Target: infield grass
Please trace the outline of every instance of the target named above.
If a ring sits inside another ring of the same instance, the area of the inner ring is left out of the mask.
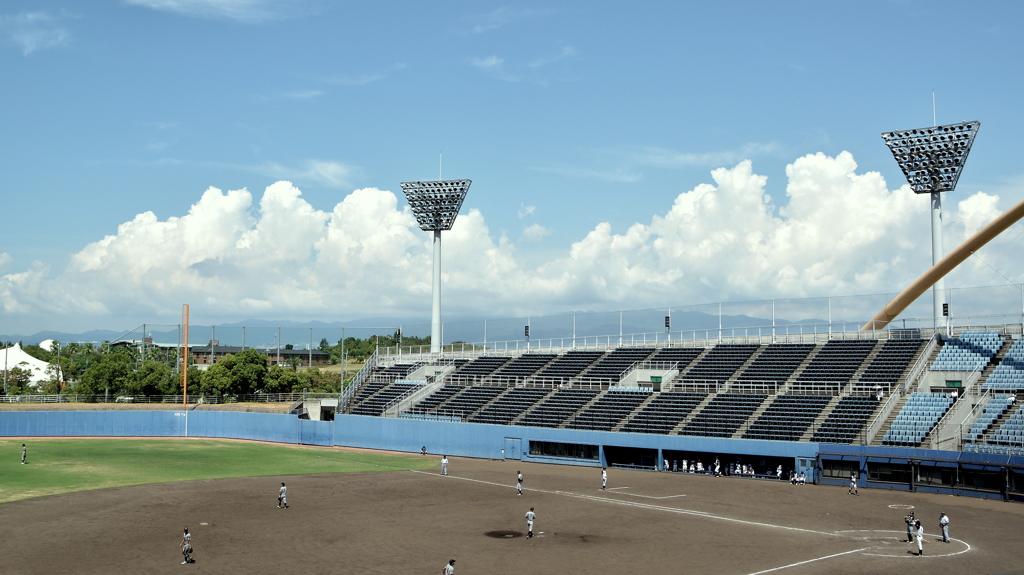
[[[62,493],[145,484],[258,476],[345,473],[432,469],[438,466],[436,459],[415,455],[385,454],[334,449],[211,439],[121,439],[31,438],[27,439],[0,439],[0,503]],[[28,464],[20,465],[20,451],[22,442],[28,446]]]

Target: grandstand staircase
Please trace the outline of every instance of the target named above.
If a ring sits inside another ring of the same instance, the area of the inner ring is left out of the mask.
[[[800,442],[809,442],[815,433],[831,413],[838,404],[842,397],[842,395],[833,396],[833,397],[825,407],[799,439]]]
[[[884,437],[910,397],[909,393],[900,398],[878,431],[876,435],[870,442],[870,446],[882,446]],[[876,414],[872,414],[868,421],[873,421]],[[880,402],[879,409],[883,408],[884,402]]]
[[[765,400],[755,409],[744,423],[740,425],[730,438],[735,439],[742,439],[743,434],[747,432],[752,424],[757,420],[777,396],[773,394],[767,396]]]
[[[694,407],[688,415],[667,434],[669,435],[678,435],[681,430],[701,411],[717,396],[717,393],[709,393],[698,405]]]
[[[582,406],[576,411],[571,414],[563,421],[558,426],[558,428],[566,428],[567,425],[572,422],[581,414],[591,407],[591,406],[610,392],[608,390],[604,390],[596,395],[588,402]]]
[[[741,374],[743,374],[746,370],[765,350],[767,346],[761,345],[744,363],[739,366],[736,370],[723,384],[720,391],[728,391],[730,386],[737,381]]]
[[[651,393],[643,402],[632,411],[622,420],[611,429],[612,432],[618,432],[630,421],[651,403],[659,395],[656,393]]]
[[[796,382],[797,379],[811,362],[817,354],[822,348],[822,346],[818,345],[804,359],[790,375],[779,389],[778,394],[788,393],[790,385]]]
[[[514,389],[514,387],[509,387],[504,391],[500,393],[492,399],[479,407],[479,408],[471,413],[466,414],[462,417],[464,421],[468,420],[470,417],[474,416],[486,408],[490,406],[501,398],[508,394],[511,389]]]
[[[1006,337],[1003,344],[982,372],[977,384],[983,384],[989,376],[1002,361],[1013,344],[1015,340],[1011,337]]]
[[[884,340],[877,340],[875,345],[867,355],[862,363],[851,377],[847,385],[852,392],[852,383],[855,381],[859,381],[863,374],[873,362],[881,350],[884,344]],[[844,390],[844,394],[850,391]]]

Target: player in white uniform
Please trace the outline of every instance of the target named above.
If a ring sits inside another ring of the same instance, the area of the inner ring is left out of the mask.
[[[441,460],[441,475],[447,475],[447,470],[448,460],[446,455],[444,455]]]
[[[606,468],[602,468],[601,479],[602,485],[601,489],[604,490],[606,489],[607,481],[607,473]]]
[[[191,535],[187,527],[185,526],[182,540],[180,545],[183,556],[183,560],[181,564],[193,563],[194,561],[191,556],[192,548],[190,543],[191,541]]]
[[[859,495],[858,490],[858,475],[856,472],[852,472],[850,478],[850,486],[848,490],[848,494]]]
[[[454,575],[454,567],[455,559],[450,559],[450,560],[443,570],[443,575]]]
[[[528,539],[533,537],[533,527],[535,519],[534,507],[531,507],[529,511],[526,513],[525,517],[527,521],[527,527],[528,531],[527,538]]]
[[[521,496],[522,494],[522,488],[523,476],[521,472],[522,471],[517,471],[517,495]]]
[[[21,464],[26,464],[27,460],[27,451],[26,444],[22,444],[21,457]]]
[[[944,513],[940,513],[940,527],[942,535],[942,541],[946,543],[950,543],[949,532],[949,520],[948,516]]]
[[[286,484],[282,482],[279,490],[278,503],[278,508],[288,509],[287,498],[287,489]]]

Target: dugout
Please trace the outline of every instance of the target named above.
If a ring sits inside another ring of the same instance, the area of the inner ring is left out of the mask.
[[[717,453],[697,451],[669,450],[665,449],[663,453],[663,458],[668,460],[669,470],[678,468],[682,473],[683,460],[689,463],[698,461],[702,462],[706,473],[712,472],[715,459],[719,458],[722,475],[736,474],[736,468],[745,465],[754,467],[756,476],[763,477],[767,476],[774,477],[780,464],[783,468],[783,479],[788,479],[791,471],[798,471],[802,470],[793,457],[776,456],[753,454]],[[803,471],[810,473],[810,466],[808,460],[804,458],[805,463]]]
[[[658,457],[658,449],[604,445],[603,448],[606,465],[609,467],[622,467],[656,469],[660,468]]]

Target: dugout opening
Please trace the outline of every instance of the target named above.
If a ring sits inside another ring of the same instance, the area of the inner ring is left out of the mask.
[[[603,446],[606,465],[610,467],[622,467],[654,469],[658,468],[658,449],[614,446]]]
[[[795,470],[794,458],[790,457],[768,456],[759,455],[668,450],[663,450],[663,456],[668,462],[668,470],[677,472],[696,473],[699,467],[696,463],[700,462],[705,474],[713,473],[715,458],[720,461],[720,473],[724,476],[734,475],[738,476],[742,475],[743,465],[747,466],[748,471],[752,466],[755,477],[766,478],[775,478],[780,464],[782,468],[782,480],[790,479],[790,472]],[[682,468],[685,461],[686,469]]]

